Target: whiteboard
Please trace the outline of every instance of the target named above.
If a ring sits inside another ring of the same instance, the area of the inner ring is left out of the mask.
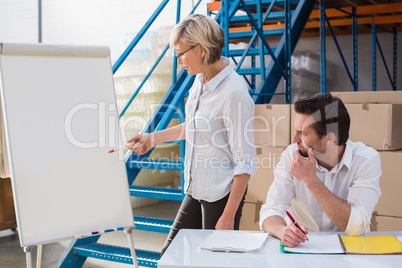
[[[115,147],[121,140],[110,58],[110,51],[108,47],[101,47],[2,43],[0,52],[1,88],[1,105],[4,120],[3,124],[15,205],[21,246],[28,246],[88,235],[94,232],[101,232],[134,226],[125,164],[121,154],[109,154],[108,150]]]

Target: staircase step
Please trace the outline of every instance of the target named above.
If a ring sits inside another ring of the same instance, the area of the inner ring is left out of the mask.
[[[138,197],[150,198],[168,200],[182,201],[184,197],[180,189],[166,188],[155,187],[135,186],[130,186],[129,188],[131,196]]]
[[[238,32],[230,32],[229,34],[229,38],[230,40],[237,39],[247,39],[252,37],[254,33],[254,31],[242,31]],[[277,37],[282,36],[285,31],[285,29],[283,28],[277,28],[279,29],[275,29],[263,30],[263,36],[266,37]]]
[[[245,2],[249,9],[250,8],[256,8],[257,6],[257,1],[260,1],[258,0],[246,0]],[[221,4],[219,3],[209,3],[211,4],[209,5],[214,4],[211,10],[209,11],[216,11],[220,9],[221,8]],[[271,3],[274,0],[261,0],[261,3],[262,7],[268,7]],[[276,0],[275,4],[273,5],[277,6],[282,6],[285,4],[285,0]],[[299,3],[300,0],[291,0],[291,4],[295,4]],[[239,7],[240,10],[243,10],[243,8],[241,4]],[[208,7],[211,8],[211,7],[212,6]]]
[[[181,171],[181,165],[180,161],[171,161],[155,160],[150,159],[146,160],[136,160],[128,161],[126,165],[130,168],[136,168],[143,169],[141,168],[148,169],[153,169],[172,170]]]
[[[245,50],[246,49],[231,49],[233,50],[229,50],[229,56],[242,56]],[[259,55],[259,48],[252,48],[248,51],[247,55],[249,56],[254,55]],[[264,48],[264,53],[265,55],[269,55],[268,49]],[[276,47],[271,47],[271,49],[274,53],[276,48]]]
[[[258,3],[256,2],[260,0],[247,0],[246,2],[245,0],[246,5],[250,8],[256,8],[257,4]],[[273,0],[261,0],[261,3],[263,7],[269,6]],[[280,5],[284,5],[285,4],[285,0],[277,0],[275,3],[276,6]],[[299,0],[291,0],[291,4],[295,4],[299,3]],[[240,9],[242,9],[242,7],[240,4]]]
[[[129,248],[103,244],[99,243],[90,243],[88,244],[74,247],[73,250],[76,255],[95,258],[105,260],[122,263],[129,264],[133,264],[131,253]],[[158,252],[135,249],[138,263],[139,266],[152,267],[157,267],[157,264],[161,256],[162,255]]]
[[[245,68],[243,69],[239,69],[237,72],[238,74],[243,75],[256,75],[260,74],[260,68]]]
[[[284,11],[278,11],[276,12],[270,12],[266,21],[283,20],[284,20],[285,15]],[[246,15],[242,16],[233,16],[230,21],[230,23],[247,23],[250,21],[248,16]],[[253,14],[253,18],[257,21],[258,19],[257,14]],[[293,12],[295,11],[291,11],[291,14],[295,13]]]
[[[169,233],[172,225],[173,225],[173,220],[148,217],[138,216],[134,216],[134,222],[137,230],[151,231],[156,232],[165,233]]]

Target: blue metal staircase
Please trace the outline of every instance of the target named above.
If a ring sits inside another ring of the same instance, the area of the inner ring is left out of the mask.
[[[290,56],[315,4],[316,0],[252,0],[248,1],[240,0],[229,1],[225,0],[216,14],[211,13],[224,30],[226,34],[226,43],[223,54],[227,57],[231,57],[237,65],[236,71],[244,76],[250,88],[250,92],[256,103],[268,103],[272,97],[280,80],[284,77],[286,82],[286,93],[280,93],[285,96],[285,101],[290,104]],[[182,201],[184,197],[183,189],[178,189],[155,187],[131,186],[141,169],[153,169],[176,170],[182,171],[182,185],[184,185],[184,141],[179,141],[181,159],[177,161],[162,161],[149,159],[152,150],[145,155],[140,156],[134,153],[127,155],[126,165],[131,196],[169,200]],[[165,129],[173,118],[178,118],[180,123],[185,122],[184,99],[194,80],[195,76],[189,76],[183,68],[176,76],[176,68],[174,64],[172,84],[167,91],[142,132],[149,133]],[[87,257],[91,257],[111,261],[132,264],[130,249],[97,243],[100,236],[93,236],[85,238],[73,240],[56,267],[81,267],[85,261]],[[134,221],[137,229],[141,230],[166,233],[170,231],[172,220],[134,216]],[[158,8],[112,68],[114,73],[124,61],[165,6],[169,0],[163,0]],[[139,266],[156,267],[161,253],[141,250],[136,251]],[[120,118],[127,109],[168,49],[168,44],[157,61],[120,114]],[[248,46],[244,49],[229,49],[229,42],[248,39]],[[266,23],[284,21],[284,27],[276,29],[265,29]],[[267,40],[272,37],[281,37],[278,47],[269,47]],[[247,31],[233,31],[236,26],[245,23],[252,24]],[[252,66],[240,68],[246,57],[251,57]],[[272,59],[266,67],[265,61],[265,55],[270,55]],[[271,12],[274,7],[283,8],[283,11]],[[245,11],[247,15],[237,15],[239,10]],[[180,0],[178,0],[178,14],[180,14]],[[191,13],[197,8],[201,1],[199,0]],[[262,81],[257,85],[257,75]],[[255,61],[259,57],[259,66]]]

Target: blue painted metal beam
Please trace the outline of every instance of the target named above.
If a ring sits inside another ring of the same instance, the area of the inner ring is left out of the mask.
[[[266,49],[264,46],[260,45],[259,48],[260,69],[260,70],[259,74],[262,81],[263,80],[265,79],[264,72],[265,74],[265,59],[264,50]],[[263,17],[262,6],[261,1],[257,1],[257,8],[258,26],[262,28],[265,21]],[[252,79],[253,89],[255,86],[255,75],[253,75]],[[258,38],[259,44],[262,44],[262,42],[261,37]],[[253,57],[253,63],[255,64],[255,57]],[[253,41],[253,45],[255,45],[254,39]],[[253,69],[256,66],[252,65]],[[270,50],[274,53],[273,49]],[[271,3],[270,7],[273,6]]]
[[[229,51],[229,55],[230,57],[241,56],[244,54],[246,55],[244,56],[259,55],[259,48],[250,48],[250,49],[247,53],[246,51],[245,53],[246,49],[232,49]],[[264,50],[264,54],[268,54],[268,51],[265,47]],[[272,51],[275,52],[276,48],[277,47],[271,47]]]
[[[291,46],[291,17],[290,0],[286,0],[285,5],[286,20],[285,21],[285,73],[287,78],[285,78],[285,103],[290,105],[291,101],[291,57],[292,53]]]
[[[172,80],[172,84],[174,84],[176,83],[177,75],[177,60],[176,53],[174,53],[173,58],[173,63]],[[177,3],[176,21],[176,23],[177,25],[180,21],[180,14],[181,0],[178,0]]]
[[[263,44],[267,49],[272,58],[271,62],[274,61],[277,65],[281,72],[283,77],[286,79],[287,79],[286,75],[284,72],[284,70],[277,58],[274,54],[266,40],[261,26],[261,30],[252,18],[252,15],[244,0],[240,0],[241,5],[242,5],[245,10],[247,14],[250,18],[250,21],[255,30],[261,38],[260,40],[261,40]]]
[[[179,119],[180,118],[180,114],[179,113],[175,113],[172,115],[172,119]],[[158,113],[158,115],[161,119],[164,115],[163,113]]]
[[[358,45],[357,26],[357,20],[356,7],[352,7],[352,28],[353,48],[353,91],[358,91]]]
[[[222,0],[221,3],[221,21],[220,25],[224,32],[224,41],[225,45],[223,49],[222,53],[224,57],[229,57],[229,22],[230,18],[229,17],[229,0]]]
[[[134,216],[134,221],[136,229],[137,230],[151,231],[156,232],[165,233],[169,233],[173,224],[173,220],[147,217],[139,216]]]
[[[99,235],[97,236],[91,236],[84,239],[73,239],[70,243],[68,247],[67,247],[58,261],[55,267],[62,268],[80,267],[83,265],[87,258],[87,256],[77,255],[73,250],[74,247],[81,246],[89,243],[93,243],[97,241],[100,237]]]
[[[75,254],[80,256],[89,257],[115,262],[123,263],[128,264],[133,264],[130,248],[116,246],[97,243],[91,243],[86,245],[78,246],[74,247]],[[162,255],[158,252],[135,249],[138,264],[139,266],[152,267],[157,267],[157,264],[161,256]]]
[[[397,53],[397,29],[394,25],[393,30],[393,90],[397,90]]]
[[[166,115],[167,108],[173,109],[172,105],[177,106],[173,104],[169,105],[165,105],[165,103],[172,103],[173,98],[179,99],[189,87],[187,88],[183,87],[183,82],[188,80],[187,77],[188,77],[187,73],[183,68],[180,72],[178,76],[177,83],[170,86],[170,87],[162,98],[160,103],[142,131],[144,133],[150,133],[154,132],[161,121],[162,120],[159,116],[161,113]],[[153,150],[152,148],[149,152],[144,155],[140,156],[133,152],[129,154],[126,164],[131,161],[140,160],[146,160],[152,152]],[[129,185],[131,185],[140,171],[140,169],[132,169],[127,166],[128,181]],[[166,118],[161,126],[167,127],[168,122]],[[175,95],[171,93],[176,92]]]
[[[258,38],[260,44],[258,49],[254,48],[255,44],[255,40],[259,34],[255,31],[249,42],[246,48],[243,52],[242,56],[240,60],[236,65],[235,71],[238,72],[242,64],[246,57],[246,56],[253,55],[252,51],[258,51],[258,55],[260,56],[260,75],[262,82],[265,78],[265,54],[269,54],[269,50],[262,45],[261,37]],[[262,17],[259,14],[259,25],[263,25],[270,14],[274,5],[277,1],[273,0]],[[252,77],[251,83],[245,75],[244,77],[250,88],[255,88],[255,73]],[[252,57],[252,68],[256,67],[255,66],[255,57]],[[271,48],[272,53],[275,53],[275,49]],[[243,73],[243,75],[245,74],[247,73]],[[262,5],[257,5],[260,6]]]
[[[285,15],[284,12],[280,11],[276,11],[278,12],[270,12],[270,14],[267,18],[266,21],[270,21],[283,20],[285,19]],[[245,23],[249,22],[249,17],[247,16],[234,16],[230,21],[230,23]],[[253,13],[253,17],[256,21],[258,16],[259,15],[254,14]],[[291,12],[292,14],[294,13],[292,12]]]
[[[374,24],[372,24],[371,29],[371,35],[372,53],[372,91],[376,91],[377,87],[377,62],[376,39],[376,25]]]
[[[237,72],[238,74],[243,75],[259,75],[260,73],[260,68],[246,68],[242,69],[238,69]]]
[[[250,31],[234,32],[229,33],[229,38],[230,40],[239,39],[248,39],[253,37],[254,31],[254,30]],[[278,37],[283,35],[285,31],[283,28],[280,28],[276,29],[269,29],[261,31],[262,35],[264,38],[269,37]]]
[[[296,8],[292,17],[292,27],[291,31],[292,35],[291,42],[291,49],[293,53],[293,51],[303,31],[305,25],[308,20],[311,13],[315,5],[316,0],[300,0],[300,1]],[[268,96],[268,99],[265,99],[259,96],[260,93],[274,93],[282,77],[282,73],[279,67],[274,61],[271,61],[268,66],[265,72],[266,79],[255,89],[255,93],[258,93],[252,98],[256,104],[269,102],[272,96]],[[283,35],[280,41],[275,52],[276,57],[283,66],[284,63],[284,53],[285,39]]]
[[[172,84],[174,84],[176,83],[177,75],[177,60],[176,53],[174,53],[173,66],[172,80]],[[177,25],[180,21],[180,14],[181,4],[181,0],[178,0],[177,7],[176,19],[176,23]],[[200,4],[202,0],[199,0],[194,6],[189,15],[193,14]]]
[[[392,31],[386,29],[380,26],[376,25],[376,28],[380,29],[393,35],[393,56],[392,60],[393,70],[393,74],[392,78],[386,61],[383,53],[382,48],[378,39],[378,37],[376,34],[375,40],[381,55],[383,63],[385,67],[391,86],[393,90],[396,90],[397,86],[396,82],[397,76],[396,77],[397,63],[397,39],[396,26],[395,28],[394,26]]]
[[[354,84],[354,79],[351,74],[346,62],[345,58],[343,55],[342,51],[338,42],[335,34],[333,30],[329,20],[327,16],[325,14],[325,19],[327,23],[329,29],[334,40],[336,46],[339,53],[345,69],[352,84],[353,86]]]
[[[187,76],[182,83],[180,88],[178,92],[175,95],[170,103],[167,107],[165,107],[164,115],[160,122],[157,126],[155,130],[157,131],[165,129],[168,125],[169,124],[173,114],[176,112],[179,107],[179,104],[183,101],[184,97],[184,95],[190,88],[195,78],[195,76]],[[184,116],[184,111],[180,111],[180,116]]]
[[[258,1],[260,1],[260,0],[246,0],[247,7],[252,8],[256,8],[257,4]],[[261,0],[261,5],[262,4],[264,6],[270,5],[274,0]],[[277,0],[275,4],[276,5],[285,5],[285,1],[287,0]],[[299,2],[299,0],[291,0],[291,4],[298,4]]]
[[[326,93],[326,29],[325,25],[326,21],[325,4],[325,0],[321,0],[319,4],[320,16],[320,92],[322,93]]]
[[[377,37],[376,36],[376,41],[378,48],[380,52],[381,57],[387,73],[389,80],[391,84],[392,89],[393,87],[393,83],[389,69],[383,53],[381,46]]]
[[[135,98],[138,94],[141,89],[151,75],[166,53],[170,46],[169,44],[168,44],[158,58],[147,74],[144,78],[141,83],[136,90],[126,105],[121,112],[119,116],[120,119],[124,114]]]
[[[180,189],[168,188],[155,187],[135,186],[130,186],[129,188],[130,194],[131,196],[138,197],[150,198],[167,200],[182,201],[184,197]]]
[[[264,7],[268,6],[272,4],[272,2],[275,2],[274,6],[279,6],[284,5],[284,4],[286,0],[251,0],[253,1],[247,0],[246,3],[247,6],[251,8],[256,8],[257,4],[257,1],[261,1],[262,6]],[[221,21],[221,9],[217,12],[216,17],[216,19],[219,24]],[[291,3],[294,4],[298,4],[299,2],[299,0],[291,0]],[[231,10],[234,5],[235,1],[239,1],[237,0],[229,0],[232,2],[231,5]],[[208,11],[209,12],[207,12],[210,16],[212,13]],[[239,10],[238,9],[238,7],[236,7],[235,11]],[[283,12],[279,11],[278,14],[281,13],[283,14]],[[275,15],[274,16],[276,15],[275,12],[271,14]],[[230,16],[230,18],[234,17],[232,16]],[[230,19],[231,22],[232,19]],[[249,19],[246,20],[249,21]]]

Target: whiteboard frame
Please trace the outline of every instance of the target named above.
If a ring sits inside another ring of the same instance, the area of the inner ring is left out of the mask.
[[[121,142],[121,137],[110,57],[110,48],[101,46],[55,45],[0,43],[0,88],[1,108],[3,113],[7,154],[9,162],[20,242],[23,247],[98,234],[115,230],[120,230],[134,227],[125,162],[121,154],[110,155],[107,142],[98,141],[98,147],[90,148],[79,148],[70,141],[68,136],[61,136],[61,125],[65,126],[67,109],[83,103],[98,104],[98,114],[89,108],[78,112],[72,118],[72,132],[84,139],[93,140],[95,136],[93,119],[98,119],[98,139],[101,127],[110,122],[101,122],[100,118],[115,122],[113,131],[117,134],[112,148]],[[105,114],[101,116],[100,107],[116,107],[116,109],[105,109]],[[57,103],[49,102],[49,99],[63,99]],[[105,141],[110,138],[110,133],[105,133]],[[59,87],[50,88],[58,83]],[[108,195],[107,199],[99,194]],[[67,194],[62,189],[69,189]],[[17,95],[16,90],[22,90]],[[37,111],[31,107],[38,107]],[[50,107],[54,110],[46,111]],[[72,172],[75,167],[76,173]]]

